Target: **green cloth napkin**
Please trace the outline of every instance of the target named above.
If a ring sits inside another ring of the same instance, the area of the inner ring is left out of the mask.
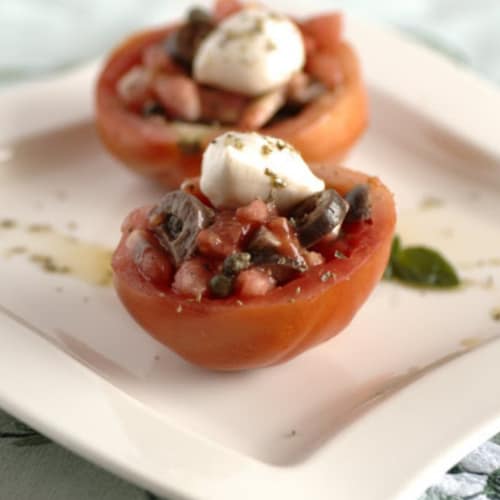
[[[119,478],[88,462],[46,438],[4,412],[0,410],[0,500],[151,500],[157,497]]]

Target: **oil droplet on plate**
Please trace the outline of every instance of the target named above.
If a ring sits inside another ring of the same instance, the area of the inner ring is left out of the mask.
[[[468,350],[475,348],[482,344],[484,339],[482,339],[479,337],[466,337],[461,340],[460,343],[461,346]]]
[[[500,305],[499,307],[495,307],[491,310],[490,315],[491,313],[491,318],[495,321],[500,321]]]
[[[58,232],[48,224],[35,223],[27,225],[22,225],[10,219],[8,224],[0,225],[2,254],[7,258],[17,258],[24,257],[47,273],[64,274],[94,285],[105,286],[110,285],[112,280],[111,259],[112,251],[102,245],[86,242],[72,236]]]

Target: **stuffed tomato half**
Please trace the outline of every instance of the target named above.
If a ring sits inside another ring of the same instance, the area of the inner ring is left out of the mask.
[[[234,0],[217,0],[213,12],[194,9],[179,23],[162,28],[135,34],[113,51],[100,74],[96,88],[96,122],[101,139],[109,151],[124,164],[143,174],[154,177],[170,188],[178,187],[184,178],[198,176],[202,152],[211,139],[230,129],[255,130],[284,139],[300,151],[307,162],[313,163],[338,160],[347,152],[365,128],[367,120],[367,103],[357,58],[351,47],[342,39],[342,17],[339,13],[327,14],[301,21],[294,20],[257,4],[241,4]]]
[[[178,190],[169,192],[155,205],[139,208],[128,216],[122,226],[122,238],[113,257],[114,281],[119,297],[132,316],[150,334],[191,363],[207,368],[227,371],[262,367],[285,361],[334,336],[347,326],[381,277],[388,260],[395,223],[395,211],[392,195],[378,179],[339,167],[324,167],[322,179],[315,176],[294,148],[282,140],[252,133],[235,133],[223,134],[211,143],[204,154],[200,179],[187,182]]]

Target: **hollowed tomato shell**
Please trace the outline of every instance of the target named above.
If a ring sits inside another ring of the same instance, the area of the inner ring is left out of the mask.
[[[180,132],[171,122],[159,120],[147,120],[128,110],[117,95],[116,86],[121,77],[135,65],[140,64],[143,50],[150,45],[161,41],[178,26],[174,25],[165,28],[145,31],[131,37],[114,50],[102,69],[97,82],[95,100],[95,109],[97,129],[104,145],[121,162],[139,173],[155,178],[169,188],[178,187],[185,178],[197,176],[200,170],[201,153],[212,138],[232,128],[217,126],[194,132],[197,138],[197,149],[186,151],[185,130]],[[368,117],[367,100],[357,57],[352,48],[345,42],[340,42],[337,55],[344,81],[334,90],[327,92],[307,105],[297,116],[283,120],[271,126],[260,129],[260,133],[277,136],[289,142],[300,151],[305,160],[314,168],[317,162],[336,162],[345,155],[366,127]]]
[[[349,243],[349,257],[344,259],[330,258],[325,264],[312,268],[297,279],[274,289],[263,297],[246,300],[243,304],[235,297],[227,299],[204,299],[199,303],[182,297],[168,289],[160,289],[141,276],[125,243],[128,234],[124,234],[113,257],[114,281],[117,292],[128,311],[143,328],[159,341],[191,363],[214,370],[233,371],[268,366],[288,360],[308,349],[335,336],[346,327],[381,278],[388,260],[395,223],[395,210],[392,195],[378,179],[339,167],[324,167],[322,174],[328,185],[344,194],[355,185],[365,183],[369,184],[372,209],[370,223],[355,223],[347,230],[345,238]],[[145,221],[137,220],[138,228]]]

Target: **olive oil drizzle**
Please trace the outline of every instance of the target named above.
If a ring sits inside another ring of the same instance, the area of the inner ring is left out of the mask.
[[[109,286],[112,280],[111,259],[112,251],[101,245],[84,241],[72,235],[61,233],[48,224],[33,223],[29,224],[22,224],[12,219],[1,219],[0,224],[0,240],[2,244],[0,253],[5,259],[18,258],[25,258],[45,273],[66,275],[97,286]]]

